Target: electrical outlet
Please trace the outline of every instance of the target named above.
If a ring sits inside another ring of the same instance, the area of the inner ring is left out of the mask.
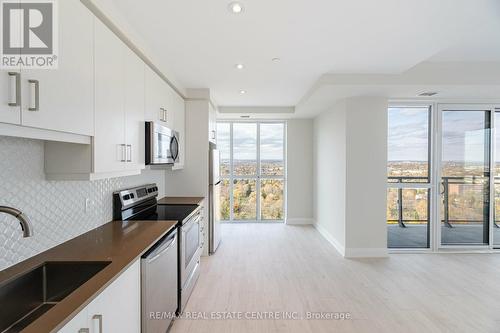
[[[91,199],[87,198],[85,200],[85,213],[89,213],[93,205],[93,203]]]

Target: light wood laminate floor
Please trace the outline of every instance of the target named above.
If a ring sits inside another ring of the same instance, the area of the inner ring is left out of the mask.
[[[177,319],[170,332],[232,332],[236,333],[253,332],[474,332],[500,332],[500,254],[394,254],[386,259],[364,259],[350,260],[342,258],[328,242],[311,226],[288,226],[280,224],[259,225],[255,224],[229,225],[225,223],[223,241],[216,255],[203,259],[201,276],[187,306],[187,312],[192,317]],[[349,312],[352,320],[225,320],[199,319],[219,315],[213,312],[239,312],[246,318],[256,311],[297,313],[302,316],[309,312]]]

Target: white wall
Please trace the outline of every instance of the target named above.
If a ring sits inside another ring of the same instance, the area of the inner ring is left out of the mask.
[[[287,121],[287,219],[286,224],[311,224],[314,222],[313,217],[313,119],[292,119]]]
[[[34,235],[29,238],[22,238],[22,232],[18,221],[9,215],[0,214],[0,271],[21,261],[99,226],[112,220],[112,192],[128,187],[150,183],[158,183],[160,195],[164,195],[165,183],[164,171],[143,170],[142,175],[92,181],[46,181],[44,173],[44,141],[0,136],[0,205],[12,206],[20,209],[30,217],[33,225]],[[87,197],[92,202],[91,208],[85,212],[85,201]]]
[[[314,139],[313,143],[314,149],[314,217],[318,229],[336,248],[343,255],[345,251],[345,203],[346,199],[345,195],[346,191],[346,108],[345,101],[336,104],[327,111],[321,114],[314,119]]]
[[[209,169],[209,154],[208,131],[208,116],[209,100],[187,100],[186,105],[185,132],[186,139],[185,144],[185,164],[184,169],[178,170],[168,170],[166,176],[166,184],[167,182],[166,193],[167,196],[195,196],[208,197]]]
[[[347,163],[346,206],[346,256],[350,257],[367,256],[383,256],[387,254],[386,200],[387,196],[386,188],[387,166],[387,115],[388,101],[384,98],[368,97],[364,98],[352,98],[347,100],[346,135],[347,147],[346,151]]]
[[[315,118],[314,123],[314,207],[316,227],[337,249],[345,257],[377,257],[387,255],[386,212],[386,174],[387,152],[387,99],[374,97],[359,97],[342,100]]]

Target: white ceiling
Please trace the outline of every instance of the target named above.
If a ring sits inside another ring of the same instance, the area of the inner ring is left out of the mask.
[[[112,4],[134,29],[151,51],[169,67],[164,70],[174,75],[181,88],[210,88],[216,102],[221,106],[295,106],[324,73],[401,73],[424,61],[500,61],[500,0],[262,0],[240,0],[246,9],[242,15],[230,14],[227,8],[230,0],[104,0]],[[233,68],[235,63],[244,63],[246,67],[241,72]],[[274,56],[283,59],[278,63],[271,62]],[[240,95],[240,89],[245,89],[248,94]]]

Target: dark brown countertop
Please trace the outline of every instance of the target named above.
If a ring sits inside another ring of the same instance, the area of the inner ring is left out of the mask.
[[[178,221],[135,221],[124,223],[117,221],[108,223],[6,269],[0,272],[0,284],[35,268],[48,261],[111,261],[111,263],[23,330],[24,333],[34,333],[55,332],[61,328],[77,314],[148,249],[176,225]]]
[[[200,205],[205,198],[203,197],[164,197],[158,200],[159,205],[160,204],[169,205]]]

